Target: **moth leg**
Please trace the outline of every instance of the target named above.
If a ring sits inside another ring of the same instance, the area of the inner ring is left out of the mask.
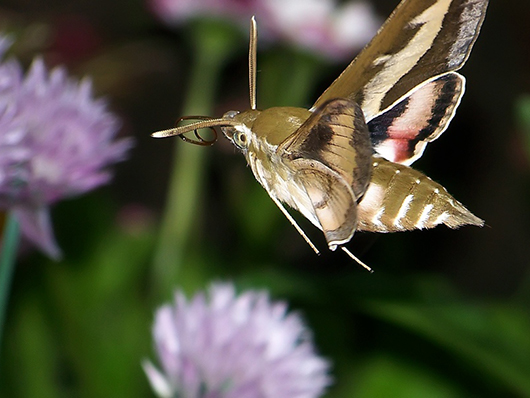
[[[272,195],[270,195],[270,196],[275,203],[282,212],[293,226],[295,227],[298,232],[315,252],[316,254],[320,254],[319,250],[317,248],[311,241],[305,233],[297,223],[287,211],[280,201]]]
[[[340,247],[346,254],[360,265],[371,273],[373,273],[373,269],[367,265],[358,258],[345,247],[344,246],[340,246]]]

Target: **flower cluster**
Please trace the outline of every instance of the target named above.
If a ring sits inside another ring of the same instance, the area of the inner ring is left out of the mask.
[[[106,169],[107,165],[123,159],[131,144],[129,139],[114,139],[120,124],[116,117],[106,110],[106,104],[100,100],[93,100],[90,81],[84,79],[81,84],[69,79],[64,69],[58,67],[49,72],[41,59],[36,59],[25,76],[18,61],[12,59],[0,62],[0,208],[13,211],[20,222],[23,235],[52,257],[56,258],[61,254],[53,236],[48,206],[61,199],[84,193],[108,181],[111,175]],[[0,36],[0,60],[10,45],[10,40]]]
[[[169,25],[178,25],[191,18],[204,17],[215,17],[235,22],[246,28],[250,16],[255,14],[264,36],[274,40],[285,41],[321,55],[334,59],[348,58],[366,44],[376,32],[381,23],[370,4],[362,0],[345,2],[339,5],[333,0],[225,0],[221,1],[209,0],[150,0],[150,5],[155,14]]]
[[[321,396],[330,381],[327,362],[315,354],[309,331],[304,326],[300,317],[294,313],[288,314],[286,304],[282,302],[272,303],[265,292],[248,291],[237,296],[233,286],[228,284],[213,284],[206,294],[197,294],[189,303],[181,293],[177,292],[174,306],[167,305],[157,311],[154,329],[155,344],[162,367],[162,373],[147,361],[143,365],[153,388],[160,397],[205,398],[309,398]]]
[[[360,49],[373,37],[380,25],[380,21],[376,16],[370,4],[363,1],[352,1],[338,5],[334,2],[327,0],[307,0],[299,1],[267,0],[262,2],[260,14],[266,29],[275,39],[287,41],[305,49],[333,59],[351,58],[354,53]]]
[[[250,16],[252,6],[255,0],[161,0],[150,0],[149,5],[153,12],[162,20],[171,25],[179,24],[196,17],[208,17],[219,18],[237,22],[239,19],[245,19],[245,26],[249,25],[245,18]]]

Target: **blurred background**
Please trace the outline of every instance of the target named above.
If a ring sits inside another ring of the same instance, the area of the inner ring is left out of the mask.
[[[223,137],[212,147],[196,147],[175,139],[154,140],[149,134],[172,126],[181,115],[203,113],[218,117],[230,109],[248,109],[247,16],[231,17],[232,28],[220,27],[224,35],[213,73],[201,56],[197,36],[215,34],[208,20],[162,21],[153,4],[143,0],[0,0],[0,27],[16,39],[10,53],[26,67],[40,54],[48,66],[65,65],[72,77],[90,76],[96,92],[122,120],[121,136],[133,136],[136,143],[127,160],[115,166],[113,182],[87,195],[58,203],[52,211],[55,234],[65,256],[55,263],[26,244],[22,247],[14,277],[0,359],[1,397],[144,397],[152,395],[139,362],[153,356],[151,328],[155,308],[170,299],[175,287],[191,293],[216,280],[233,280],[239,288],[264,288],[302,314],[312,329],[319,352],[333,362],[334,385],[326,397],[465,397],[530,396],[530,150],[530,3],[512,0],[491,2],[481,34],[462,73],[467,77],[467,91],[450,127],[413,166],[443,185],[487,224],[484,228],[467,227],[454,231],[447,228],[382,235],[358,233],[347,247],[376,271],[371,275],[342,253],[328,253],[322,234],[300,217],[295,217],[323,253],[316,256],[254,179],[242,156]],[[258,55],[258,107],[288,105],[308,107],[346,66],[361,46],[347,56],[315,51],[283,38],[266,37]],[[397,0],[370,0],[374,21],[382,22],[397,4]],[[173,167],[180,164],[173,201],[178,213],[174,222],[166,205]],[[161,231],[173,228],[174,244],[161,249]]]

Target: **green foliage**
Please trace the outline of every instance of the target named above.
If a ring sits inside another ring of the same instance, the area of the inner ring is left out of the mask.
[[[515,111],[516,121],[518,125],[522,131],[524,139],[526,151],[530,154],[530,95],[526,94],[519,97],[515,104]]]
[[[90,247],[78,246],[83,256],[69,255],[69,250],[65,249],[65,260],[58,264],[35,256],[22,263],[18,274],[27,273],[32,276],[19,282],[15,303],[8,319],[9,323],[4,343],[3,372],[2,395],[17,397],[48,397],[73,396],[85,397],[106,396],[111,390],[113,396],[131,397],[143,391],[144,396],[147,392],[147,385],[138,361],[149,355],[151,343],[150,328],[154,304],[149,302],[146,266],[149,262],[154,238],[152,225],[139,225],[132,230],[127,230],[102,217],[106,203],[90,198],[76,203],[70,203],[63,209],[68,219],[73,208],[94,209],[94,215],[89,211],[84,214],[96,225],[92,235],[85,232],[88,225],[79,222],[68,227],[75,238],[90,243]]]

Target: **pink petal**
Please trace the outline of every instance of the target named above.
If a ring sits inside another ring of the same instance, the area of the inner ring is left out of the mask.
[[[17,207],[13,209],[15,215],[20,223],[21,227],[22,235],[38,247],[51,258],[58,261],[62,256],[61,250],[57,244],[53,232],[52,225],[48,206],[40,206],[38,207]]]

